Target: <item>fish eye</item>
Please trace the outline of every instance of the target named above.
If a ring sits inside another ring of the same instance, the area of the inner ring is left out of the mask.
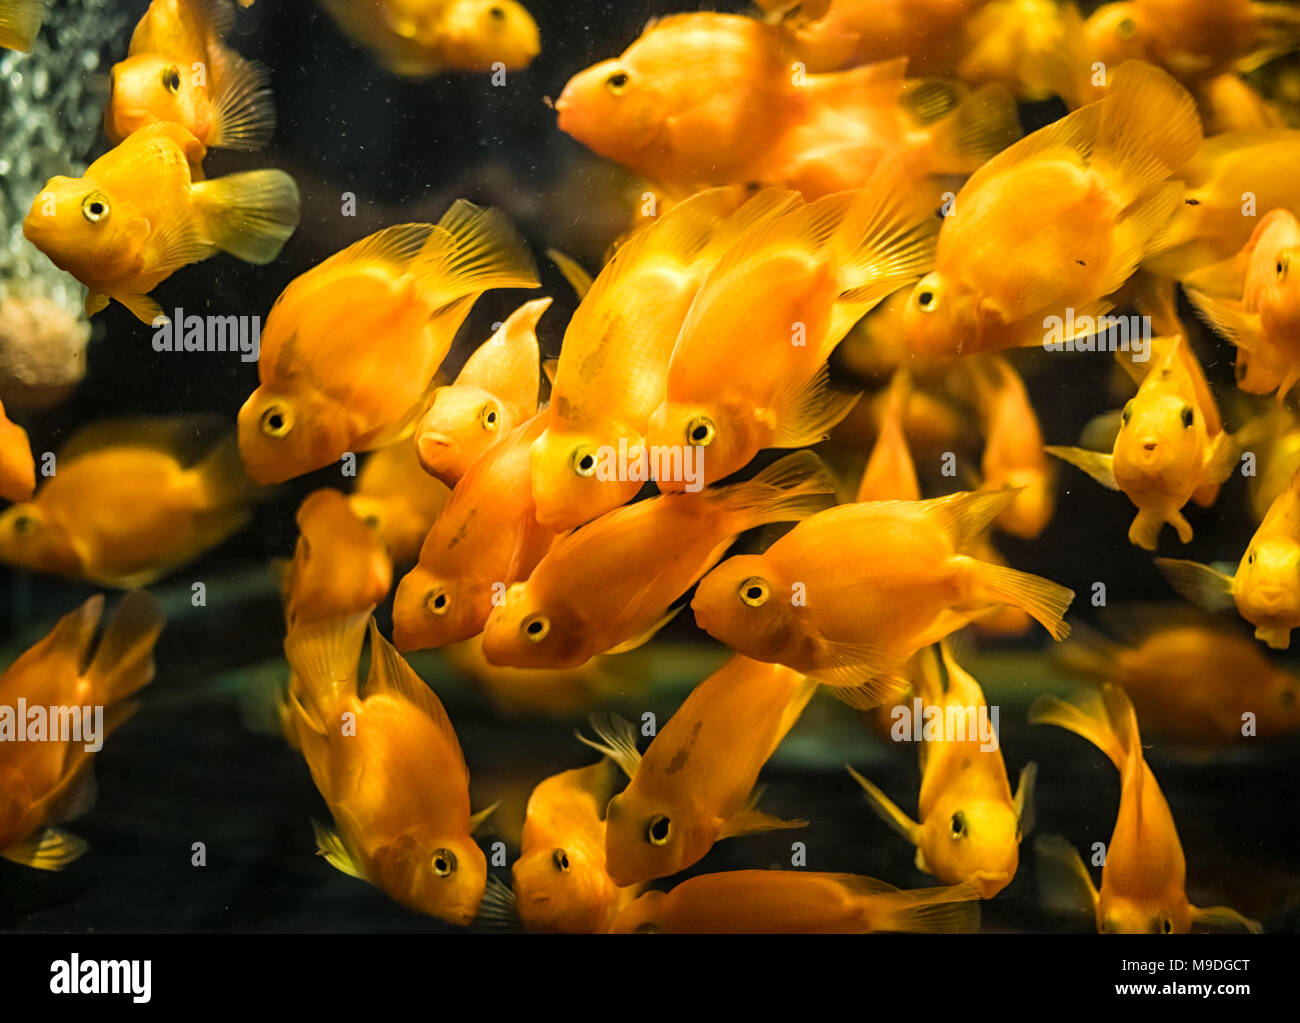
[[[1127,403],[1124,408],[1121,415],[1121,420],[1123,424],[1128,424],[1131,419],[1132,413],[1132,403]]]
[[[1255,559],[1253,551],[1249,551],[1247,555],[1247,564],[1253,565]]]
[[[110,207],[106,197],[101,192],[92,192],[84,198],[82,205],[82,213],[86,220],[92,223],[97,223],[105,219],[109,215]]]
[[[450,850],[442,848],[435,851],[432,858],[432,866],[435,873],[438,877],[445,878],[451,875],[457,868],[457,860],[455,854]]]
[[[290,418],[284,409],[278,405],[272,405],[263,412],[260,422],[261,431],[266,437],[279,438],[288,433],[291,426]]]
[[[557,848],[553,854],[553,862],[557,870],[561,872],[568,872],[570,868],[570,863],[565,849],[561,848]]]
[[[767,600],[770,594],[770,590],[766,581],[760,577],[751,577],[743,581],[739,589],[740,600],[747,605],[753,607],[762,606]]]
[[[611,94],[618,95],[622,94],[625,90],[629,82],[629,75],[624,71],[617,71],[610,74],[605,81],[605,85],[607,89]]]
[[[927,289],[918,294],[917,300],[920,307],[927,310],[932,309],[935,303],[935,297],[933,292]]]
[[[1281,691],[1279,695],[1279,702],[1283,708],[1290,708],[1296,705],[1296,691],[1288,688]]]
[[[1173,933],[1173,928],[1172,921],[1169,916],[1163,914],[1156,920],[1156,929],[1158,933],[1167,934]]]
[[[702,415],[697,415],[688,422],[686,429],[686,439],[688,444],[692,446],[707,447],[712,443],[716,435],[716,426],[709,417]]]
[[[442,587],[437,587],[430,591],[426,600],[426,607],[433,615],[443,615],[447,613],[449,603],[449,599],[446,593]]]
[[[376,531],[380,529],[381,523],[379,516],[372,513],[364,517],[362,521],[371,530]]]
[[[1188,405],[1183,407],[1181,414],[1181,421],[1185,429],[1192,427],[1194,420],[1194,414],[1192,406]]]
[[[20,536],[29,536],[36,532],[37,525],[36,520],[30,515],[22,514],[13,519],[13,529],[16,534]]]
[[[524,621],[521,630],[532,643],[540,642],[549,634],[550,624],[549,619],[542,615],[538,614],[531,616]]]
[[[177,67],[173,66],[169,66],[162,71],[161,80],[164,88],[169,92],[174,94],[178,92],[181,84],[180,76]]]
[[[1282,256],[1278,258],[1276,265],[1276,273],[1279,278],[1285,278],[1289,269],[1289,257]]]
[[[957,811],[952,815],[950,823],[951,833],[951,838],[957,840],[966,837],[967,833],[967,821],[963,811]]]
[[[647,841],[654,846],[661,847],[667,845],[670,839],[672,830],[671,821],[666,815],[658,814],[650,819],[647,830]]]
[[[582,478],[588,478],[594,475],[597,463],[596,455],[591,448],[585,445],[581,445],[573,450],[570,460],[571,468],[576,475]]]
[[[494,5],[488,9],[489,17],[496,21],[506,21],[506,12],[502,6]]]
[[[492,402],[488,402],[480,409],[479,416],[479,422],[483,429],[487,431],[495,431],[499,424],[499,411],[496,404]]]
[[[1130,39],[1135,35],[1137,28],[1136,22],[1132,17],[1122,19],[1117,25],[1116,30],[1116,35],[1121,39],[1126,40]]]

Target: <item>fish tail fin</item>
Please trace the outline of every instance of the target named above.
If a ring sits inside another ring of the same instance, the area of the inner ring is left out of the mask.
[[[202,507],[215,509],[244,506],[258,488],[248,477],[239,451],[237,437],[233,432],[219,439],[194,467],[202,492]]]
[[[45,0],[13,0],[0,6],[0,48],[12,49],[26,54],[31,51],[43,19],[45,7]]]
[[[1056,640],[1063,640],[1069,635],[1070,626],[1062,620],[1074,597],[1074,591],[1048,579],[1012,568],[985,562],[976,562],[976,599],[990,598],[999,603],[1006,603],[1019,608],[1039,622]]]
[[[1124,201],[1129,206],[1192,159],[1202,142],[1202,126],[1192,94],[1169,74],[1150,64],[1134,60],[1124,63],[1115,71],[1102,105],[1092,156],[1092,166]]]
[[[154,677],[153,651],[164,624],[164,617],[156,600],[142,590],[128,594],[120,603],[109,622],[87,671],[95,701],[105,707],[119,702],[148,684]]]
[[[1096,746],[1116,767],[1122,776],[1130,756],[1135,752],[1140,756],[1140,740],[1138,736],[1136,718],[1131,702],[1121,688],[1111,683],[1106,683],[1101,688],[1089,687],[1078,692],[1069,701],[1048,695],[1040,696],[1031,706],[1028,713],[1029,723],[1055,725],[1072,732]]]
[[[249,263],[263,265],[273,261],[298,225],[300,217],[300,202],[298,188],[293,178],[281,170],[266,169],[233,174],[193,184],[192,189],[211,243],[221,250]]]
[[[445,306],[495,288],[533,288],[539,285],[536,265],[527,244],[503,212],[496,209],[479,207],[464,200],[456,200],[429,234],[411,268],[422,281],[428,298],[435,306]]]
[[[968,883],[898,892],[889,899],[897,902],[896,909],[892,907],[880,928],[884,930],[917,933],[969,933],[978,929],[980,920],[979,891]]]
[[[778,460],[758,473],[753,479],[714,491],[711,497],[737,519],[735,530],[739,532],[770,523],[797,521],[833,506],[837,501],[834,481],[821,459],[809,451],[799,451]]]
[[[301,691],[314,703],[328,700],[335,695],[350,689],[356,691],[358,684],[358,663],[370,616],[365,613],[330,619],[291,629],[285,641],[285,652],[291,668],[301,687]]]
[[[269,143],[275,127],[275,115],[269,83],[269,74],[266,68],[231,51],[225,51],[219,79],[213,98],[214,135],[208,143],[212,147],[249,151],[261,149]]]
[[[925,105],[937,110],[948,107],[948,111],[933,126],[936,153],[933,171],[938,174],[969,174],[990,158],[1017,141],[1022,135],[1015,98],[1001,85],[986,85],[971,91],[947,81],[925,81],[906,97],[909,101],[918,95],[922,98],[930,97]]]

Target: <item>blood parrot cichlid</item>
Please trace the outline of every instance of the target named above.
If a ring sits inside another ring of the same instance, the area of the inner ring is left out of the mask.
[[[717,185],[758,183],[796,189],[812,198],[863,185],[881,159],[895,155],[918,180],[933,174],[965,174],[1020,135],[1013,100],[999,88],[968,94],[960,86],[938,81],[907,82],[905,58],[831,74],[808,74],[782,28],[737,15],[697,12],[658,18],[617,59],[602,61],[572,77],[555,103],[560,130],[677,196]]]
[[[932,261],[935,217],[918,206],[909,181],[896,162],[882,163],[862,190],[840,193],[795,207],[744,232],[706,278],[679,333],[669,367],[665,399],[649,420],[648,442],[652,448],[698,448],[705,481],[713,482],[741,469],[762,448],[800,447],[818,442],[849,412],[857,396],[830,390],[827,359],[854,323],[890,293],[918,277]],[[662,481],[661,488],[681,490],[684,481]]]
[[[94,596],[64,617],[46,637],[22,654],[0,676],[0,704],[12,715],[21,698],[30,707],[77,709],[82,714],[103,713],[98,722],[83,718],[80,733],[64,739],[50,732],[37,741],[31,734],[32,717],[22,722],[28,741],[0,741],[0,857],[41,870],[60,870],[85,852],[88,844],[56,826],[84,812],[93,804],[95,791],[92,767],[93,748],[135,710],[127,699],[154,678],[153,648],[164,623],[157,605],[146,593],[133,593],[123,598],[91,656],[91,649],[104,604],[103,596]],[[0,739],[15,740],[15,736],[0,729]]]
[[[449,498],[450,491],[446,485],[426,473],[420,464],[413,443],[408,439],[376,450],[367,456],[358,477],[356,490],[349,498],[353,511],[382,538],[394,563],[402,564],[414,561],[426,536]]]
[[[114,299],[128,307],[139,320],[152,325],[163,309],[147,294],[179,268],[223,251],[252,264],[266,264],[275,259],[299,222],[299,194],[293,179],[281,170],[247,171],[205,181],[200,164],[204,146],[181,125],[159,122],[143,126],[91,164],[80,177],[53,176],[35,198],[23,224],[23,235],[55,263],[89,288],[85,309],[92,316]]]
[[[906,664],[913,654],[994,608],[1008,604],[1025,610],[1058,640],[1068,635],[1069,627],[1062,619],[1074,592],[1048,579],[974,558],[971,552],[994,519],[1016,498],[1013,490],[994,492],[963,492],[925,501],[882,501],[843,505],[806,518],[760,555],[738,555],[725,561],[702,580],[691,603],[697,624],[717,640],[754,659],[784,664],[818,679],[837,697],[868,710],[907,687]]]
[[[526,930],[554,933],[606,933],[619,912],[640,892],[640,886],[620,888],[608,874],[605,864],[605,813],[618,770],[604,758],[596,764],[555,774],[538,784],[529,797],[519,857],[512,866],[516,910]]]
[[[381,539],[353,510],[344,494],[330,487],[312,492],[302,503],[296,517],[299,533],[293,557],[287,567],[282,584],[287,623],[291,628],[329,619],[369,612],[386,597],[391,584],[392,566]]]
[[[755,784],[760,770],[799,718],[818,684],[781,665],[765,664],[737,655],[698,685],[657,733],[644,754],[637,752],[635,730],[622,718],[610,725],[592,716],[600,741],[582,740],[618,763],[629,776],[629,785],[609,802],[605,828],[605,853],[610,876],[622,886],[672,875],[699,861],[717,841],[754,832],[805,826],[805,821],[783,821],[757,809]]]
[[[239,529],[248,519],[253,490],[241,470],[233,436],[202,446],[205,431],[196,419],[157,419],[104,420],[75,434],[57,453],[55,473],[42,481],[32,500],[11,506],[0,515],[0,560],[12,566],[127,589],[147,585],[200,556]]]
[[[731,242],[747,228],[775,216],[798,200],[794,194],[770,189],[742,204],[734,190],[714,189],[690,197],[656,219],[619,248],[585,294],[566,331],[555,373],[545,429],[533,449],[533,491],[539,520],[556,530],[573,528],[630,501],[645,483],[628,473],[610,472],[611,457],[624,448],[629,458],[644,450],[648,418],[662,401],[674,343],[701,284]]]
[[[503,215],[458,200],[437,224],[404,224],[382,230],[342,250],[296,278],[277,299],[263,326],[258,367],[260,384],[238,413],[240,450],[251,477],[263,483],[279,482],[332,463],[345,453],[369,450],[408,437],[428,406],[435,375],[458,329],[479,296],[489,288],[538,286],[530,252]]]
[[[833,503],[834,486],[817,456],[805,451],[786,456],[747,481],[705,491],[663,494],[616,510],[558,540],[525,581],[506,590],[504,601],[493,608],[484,630],[483,651],[490,662],[502,666],[559,668],[577,666],[600,653],[626,651],[646,641],[676,613],[668,608],[716,563],[741,532],[769,523],[795,521]]]
[[[141,127],[162,121],[182,125],[204,146],[256,151],[268,143],[275,124],[266,69],[226,47],[224,37],[234,25],[234,7],[226,0],[153,0],[132,34],[127,57],[112,67],[110,100],[104,115],[105,133],[115,145]]]
[[[486,885],[486,858],[470,835],[477,821],[470,814],[469,775],[455,731],[439,700],[379,632],[367,614],[292,629],[284,645],[292,671],[288,711],[316,787],[332,812],[335,830],[313,822],[319,851],[336,869],[375,885],[401,905],[464,927],[474,919]],[[371,666],[364,686],[359,683],[357,664],[366,623],[370,622]]]
[[[953,355],[1045,343],[1052,315],[1064,320],[1067,310],[1090,316],[1110,308],[1104,298],[1124,284],[1183,200],[1183,184],[1170,178],[1194,155],[1201,140],[1201,125],[1192,96],[1164,72],[1138,61],[1117,68],[1105,97],[1084,106],[1005,149],[975,172],[956,194],[939,234],[934,270],[917,283],[903,319],[908,339],[916,355]]]
[[[1171,812],[1154,774],[1144,760],[1136,715],[1124,690],[1109,682],[1099,690],[1086,690],[1067,702],[1051,696],[1040,697],[1029,709],[1030,723],[1056,725],[1082,737],[1102,751],[1120,772],[1121,792],[1115,827],[1107,846],[1100,893],[1075,849],[1058,836],[1042,836],[1035,845],[1039,855],[1064,867],[1087,891],[1099,933],[1188,933],[1194,925],[1234,926],[1258,933],[1260,926],[1228,907],[1198,908],[1189,904],[1185,891],[1185,859]]]
[[[434,391],[432,405],[418,425],[414,438],[420,465],[448,486],[453,486],[482,454],[537,412],[541,374],[536,325],[551,303],[550,297],[525,303],[505,320],[493,336],[472,354],[452,384]]]
[[[12,502],[29,501],[34,492],[36,483],[35,461],[27,433],[22,427],[9,419],[0,403],[0,498]]]
[[[678,884],[669,892],[647,892],[629,905],[614,922],[613,933],[862,933],[881,931],[928,933],[956,933],[977,931],[979,922],[978,892],[966,885],[905,891],[868,877],[801,870],[741,870],[697,875]]]
[[[1199,270],[1184,281],[1188,296],[1214,328],[1248,354],[1251,365],[1257,363],[1264,369],[1264,386],[1256,386],[1251,379],[1239,379],[1238,386],[1253,393],[1267,393],[1276,387],[1276,398],[1281,403],[1300,379],[1300,222],[1289,209],[1273,209],[1262,218],[1244,248],[1234,259]]]
[[[924,739],[918,746],[922,774],[918,821],[914,821],[873,784],[849,767],[849,772],[863,788],[873,811],[917,848],[916,867],[949,884],[969,883],[986,899],[992,898],[1012,881],[1018,869],[1020,838],[1032,828],[1033,794],[1037,766],[1031,761],[1021,771],[1016,793],[1012,796],[997,734],[982,735],[980,718],[989,719],[982,688],[953,658],[945,641],[939,644],[948,681],[944,687],[932,650],[923,650],[913,686],[924,714],[941,723],[939,739]]]
[[[537,25],[526,9],[516,0],[380,0],[362,5],[351,0],[321,0],[321,4],[344,32],[369,51],[391,73],[416,79],[449,72],[484,72],[517,71],[526,68],[541,50]]]
[[[1141,382],[1136,396],[1125,405],[1111,455],[1072,447],[1045,447],[1047,452],[1079,468],[1110,489],[1123,491],[1139,510],[1128,531],[1129,542],[1146,550],[1155,550],[1160,531],[1166,523],[1174,527],[1182,543],[1190,542],[1194,533],[1180,510],[1190,499],[1205,508],[1213,504],[1220,486],[1236,466],[1240,447],[1239,439],[1223,430],[1218,410],[1203,372],[1183,335],[1151,339],[1148,363],[1123,363]]]
[[[494,607],[503,603],[508,586],[527,578],[551,545],[555,534],[537,522],[531,488],[530,450],[545,424],[544,415],[537,415],[517,427],[476,461],[454,489],[423,542],[418,562],[399,583],[393,608],[394,642],[402,650],[439,647],[480,634]]]
[[[1158,565],[1175,589],[1192,602],[1208,610],[1220,610],[1235,607],[1244,619],[1255,626],[1255,637],[1275,649],[1289,649],[1291,631],[1300,626],[1300,471],[1296,472],[1287,489],[1276,498],[1250,541],[1234,575],[1226,575],[1208,566],[1191,561],[1172,559],[1156,559]]]

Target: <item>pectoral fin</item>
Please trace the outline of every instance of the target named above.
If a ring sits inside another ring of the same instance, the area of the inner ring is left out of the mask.
[[[1220,906],[1202,908],[1192,906],[1192,924],[1215,928],[1241,928],[1253,934],[1262,933],[1262,927],[1258,922],[1248,918],[1230,907]]]
[[[1226,610],[1236,607],[1233,593],[1234,577],[1223,574],[1209,566],[1188,560],[1161,558],[1155,558],[1158,568],[1177,592],[1192,603],[1208,611]]]
[[[1034,804],[1033,799],[1037,774],[1037,764],[1031,761],[1021,769],[1013,804],[1019,824],[1019,835],[1022,840],[1032,832],[1035,823]]]
[[[1113,468],[1113,455],[1106,453],[1086,450],[1074,447],[1046,446],[1045,452],[1078,468],[1109,489],[1119,491],[1120,487],[1116,481]]]
[[[364,873],[351,857],[338,834],[332,829],[313,819],[312,824],[315,835],[318,854],[324,857],[330,864],[343,873],[362,880],[368,880]]]
[[[907,815],[875,785],[846,763],[845,768],[864,790],[868,803],[879,816],[911,843],[919,848],[922,836],[922,827]]]
[[[47,828],[43,831],[35,833],[21,842],[0,851],[0,856],[13,862],[37,869],[49,871],[59,871],[88,851],[88,844],[82,839],[56,828]]]

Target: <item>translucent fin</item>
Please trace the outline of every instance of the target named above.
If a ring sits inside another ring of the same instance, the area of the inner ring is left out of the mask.
[[[546,255],[559,270],[573,289],[580,302],[591,289],[593,278],[577,261],[560,250],[553,248],[547,248]]]
[[[919,846],[922,838],[922,826],[907,815],[875,785],[856,771],[852,766],[845,764],[846,770],[864,790],[868,803],[876,814],[914,846]]]
[[[1086,911],[1095,914],[1099,894],[1086,867],[1075,848],[1060,835],[1040,835],[1033,844],[1037,855],[1040,892],[1048,909],[1058,913],[1079,912]]]
[[[161,609],[153,597],[142,591],[127,595],[118,606],[106,629],[86,672],[96,703],[107,706],[126,698],[150,682],[154,676],[153,649],[165,623]]]
[[[1013,803],[1020,826],[1021,840],[1033,832],[1035,822],[1034,794],[1037,776],[1037,764],[1032,761],[1024,765],[1019,775]]]
[[[348,852],[338,834],[332,829],[313,819],[311,821],[315,837],[318,855],[322,856],[333,866],[344,874],[365,881],[369,881],[362,869],[357,865]]]
[[[476,918],[476,923],[483,924],[495,930],[517,932],[525,929],[517,907],[517,899],[513,889],[493,874],[488,879]]]
[[[356,685],[358,661],[369,617],[366,613],[343,618],[331,619],[290,630],[285,642],[285,651],[292,670],[307,693],[314,697],[331,695]]]
[[[610,712],[592,714],[588,720],[597,736],[597,740],[590,740],[575,730],[575,735],[581,742],[607,757],[620,767],[629,779],[633,778],[641,762],[642,755],[637,749],[637,733],[634,725],[620,715]]]
[[[1263,933],[1263,928],[1258,922],[1248,918],[1232,908],[1224,906],[1207,907],[1203,908],[1192,906],[1192,924],[1218,929],[1239,928],[1253,934]]]
[[[655,634],[667,625],[686,605],[681,605],[670,610],[646,629],[603,652],[607,654],[618,654],[628,652],[642,646],[653,638]]]
[[[1074,591],[1050,580],[1006,566],[976,561],[975,577],[978,583],[978,600],[986,594],[1019,608],[1035,619],[1057,640],[1062,640],[1069,635],[1069,625],[1062,620],[1074,597]]]
[[[709,498],[738,520],[734,531],[738,532],[769,523],[797,521],[833,506],[836,502],[834,480],[820,459],[810,451],[800,451],[781,458],[755,475],[751,480],[710,491]]]
[[[1263,343],[1262,328],[1259,313],[1246,312],[1240,300],[1229,298],[1217,297],[1189,287],[1186,292],[1189,299],[1206,322],[1219,334],[1236,346],[1249,352],[1258,351]]]
[[[474,834],[485,825],[488,819],[500,806],[500,801],[497,801],[480,811],[471,816],[469,830],[470,834]]]
[[[978,930],[980,918],[979,893],[972,885],[958,885],[899,892],[894,898],[902,904],[900,908],[891,912],[882,929],[913,933],[968,933]]]
[[[1126,759],[1126,752],[1114,730],[1101,692],[1093,688],[1086,688],[1067,701],[1051,695],[1039,696],[1029,708],[1028,719],[1031,724],[1055,725],[1072,732],[1097,746],[1122,773]]]
[[[1208,566],[1193,561],[1180,559],[1155,558],[1156,565],[1175,591],[1192,603],[1208,611],[1235,609],[1234,586],[1234,576],[1226,575]]]
[[[161,306],[154,300],[147,295],[135,293],[114,295],[114,298],[123,305],[141,322],[152,326],[161,318],[165,318]]]
[[[527,245],[504,214],[499,210],[481,208],[464,200],[457,200],[446,212],[428,238],[411,270],[424,280],[427,298],[438,307],[492,288],[530,288],[538,286],[536,267]]]
[[[1058,446],[1044,446],[1044,452],[1082,470],[1103,486],[1116,491],[1120,489],[1113,473],[1113,454],[1086,450],[1081,448]]]
[[[11,49],[26,53],[30,52],[40,29],[45,9],[45,0],[6,0],[5,4],[0,4],[0,48]]]
[[[88,844],[80,838],[56,828],[48,828],[0,852],[0,857],[36,869],[50,871],[59,871],[88,851]]]
[[[777,425],[776,432],[769,446],[776,448],[794,448],[810,446],[826,439],[832,429],[851,412],[861,395],[833,391],[830,387],[829,367],[824,363],[814,377],[802,386],[784,388],[776,398],[773,409]]]
[[[221,178],[193,183],[192,193],[202,212],[208,236],[216,247],[246,262],[262,265],[272,262],[298,226],[300,215],[300,201],[297,185],[289,175],[279,170],[269,169],[232,174]]]
[[[214,130],[209,146],[248,151],[261,149],[269,143],[275,128],[275,116],[267,69],[248,59],[226,50],[213,100]]]
[[[955,551],[962,553],[969,551],[988,530],[994,520],[1016,499],[1020,489],[1006,489],[999,491],[965,491],[926,501],[927,512],[934,517],[938,526],[948,538]]]
[[[745,806],[730,818],[720,824],[717,834],[717,840],[774,830],[793,829],[809,826],[807,820],[784,820],[758,810],[757,805],[763,790],[763,786],[756,786],[748,798]]]

